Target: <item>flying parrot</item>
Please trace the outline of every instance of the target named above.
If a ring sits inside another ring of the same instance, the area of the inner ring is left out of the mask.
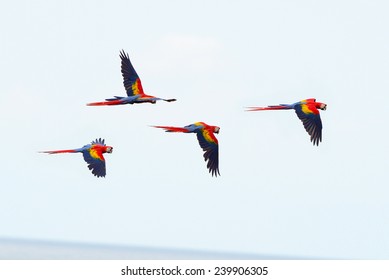
[[[88,167],[91,171],[94,176],[101,177],[105,177],[106,171],[105,160],[103,154],[106,153],[112,153],[113,147],[105,145],[104,139],[99,138],[89,144],[85,145],[81,148],[77,149],[62,150],[46,151],[42,151],[42,153],[54,154],[61,153],[82,153],[85,161],[88,163]]]
[[[152,126],[154,127],[163,129],[167,132],[175,132],[192,133],[196,133],[198,141],[200,145],[204,152],[204,160],[207,161],[207,167],[212,176],[216,176],[220,175],[219,168],[219,162],[218,141],[214,134],[214,133],[218,134],[221,128],[217,126],[212,126],[208,125],[203,122],[196,122],[196,123],[188,125],[184,127],[158,126]]]
[[[273,105],[266,107],[249,107],[248,111],[276,110],[283,110],[294,109],[298,117],[302,122],[305,129],[311,137],[311,141],[313,144],[318,146],[322,139],[322,124],[319,111],[318,109],[322,110],[326,110],[327,105],[320,102],[316,102],[316,99],[310,98],[291,104],[287,104]]]
[[[113,98],[109,98],[102,102],[95,102],[86,104],[89,106],[114,105],[119,105],[139,103],[150,103],[155,104],[157,100],[161,100],[169,102],[176,101],[176,99],[164,99],[153,96],[148,95],[144,93],[142,86],[141,81],[132,64],[128,56],[123,49],[120,53],[121,63],[121,70],[123,78],[123,83],[128,97],[114,96]]]

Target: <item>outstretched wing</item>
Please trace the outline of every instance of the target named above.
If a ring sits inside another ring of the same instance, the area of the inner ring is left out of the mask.
[[[88,163],[88,167],[91,171],[94,176],[101,177],[105,177],[106,173],[105,159],[104,158],[102,152],[101,148],[100,150],[96,145],[90,145],[92,146],[88,149],[84,149],[83,154],[84,160]]]
[[[297,115],[302,122],[304,126],[305,129],[311,137],[311,141],[315,145],[319,146],[318,145],[322,140],[322,124],[319,111],[317,109],[313,103],[309,103],[305,104],[297,104],[295,107],[295,111]]]
[[[207,167],[212,176],[216,176],[220,175],[219,169],[218,146],[218,141],[212,131],[203,128],[197,132],[197,138],[201,148],[202,148],[205,153],[204,154],[204,160],[207,161]]]
[[[123,83],[128,96],[131,96],[144,93],[143,90],[140,78],[133,67],[128,55],[123,50],[120,52],[121,64],[121,70],[123,78]]]

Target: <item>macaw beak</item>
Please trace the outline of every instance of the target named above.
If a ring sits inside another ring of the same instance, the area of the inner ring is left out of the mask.
[[[214,129],[214,133],[218,134],[220,130],[220,127],[215,127]]]
[[[113,147],[109,146],[108,146],[106,150],[107,153],[112,153],[113,149]]]

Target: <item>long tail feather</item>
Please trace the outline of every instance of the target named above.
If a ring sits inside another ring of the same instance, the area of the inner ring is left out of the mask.
[[[115,100],[99,102],[96,102],[88,103],[87,106],[96,106],[113,105],[122,105],[123,103],[119,100],[115,99]]]
[[[73,149],[68,149],[70,150],[62,150],[46,151],[40,151],[40,153],[56,154],[59,153],[76,153],[77,151]]]
[[[188,132],[188,129],[180,127],[163,126],[151,126],[157,128],[161,128],[165,130],[167,132]]]
[[[173,102],[177,100],[178,99],[163,99],[164,101],[169,102]]]
[[[253,111],[270,110],[278,110],[293,109],[289,106],[285,105],[270,105],[272,106],[262,107],[247,107],[247,110],[245,111]]]

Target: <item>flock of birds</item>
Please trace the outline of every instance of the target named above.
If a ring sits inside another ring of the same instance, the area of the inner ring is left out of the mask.
[[[150,103],[154,104],[160,100],[168,102],[176,101],[176,99],[165,99],[145,94],[142,87],[141,81],[132,64],[128,55],[123,50],[120,52],[121,64],[121,69],[124,85],[127,95],[126,97],[118,96],[111,98],[105,99],[105,101],[88,103],[87,106],[120,105],[142,103]],[[216,176],[220,175],[219,168],[219,154],[218,141],[215,135],[219,133],[221,127],[209,125],[203,122],[197,122],[183,127],[165,126],[155,126],[153,127],[163,129],[168,132],[195,133],[200,146],[204,152],[204,159],[207,163],[207,167],[212,176]],[[314,98],[310,98],[291,104],[287,104],[273,105],[265,107],[249,107],[247,111],[280,110],[285,110],[294,109],[298,117],[302,122],[314,145],[318,145],[322,140],[322,124],[318,108],[321,110],[326,110],[326,104],[318,102]],[[100,177],[105,177],[106,173],[106,169],[104,153],[112,153],[113,147],[106,145],[104,139],[99,138],[86,145],[81,148],[64,150],[44,151],[42,153],[54,154],[61,153],[82,153],[84,158],[93,175]]]

